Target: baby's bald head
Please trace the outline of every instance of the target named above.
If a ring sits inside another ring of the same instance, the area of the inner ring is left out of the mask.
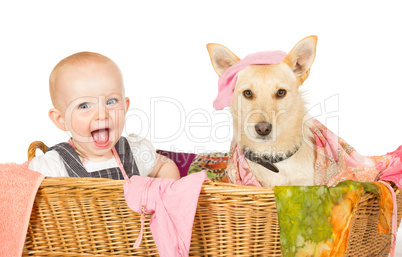
[[[120,70],[116,64],[109,58],[103,55],[97,53],[91,52],[80,52],[69,56],[62,60],[55,66],[50,75],[49,80],[49,89],[52,103],[55,108],[59,108],[59,103],[58,99],[61,92],[60,88],[63,84],[61,80],[67,74],[62,74],[67,70],[67,67],[83,67],[95,64],[107,64],[112,66],[112,67],[117,69],[121,76]],[[123,86],[122,91],[124,95],[124,88]]]

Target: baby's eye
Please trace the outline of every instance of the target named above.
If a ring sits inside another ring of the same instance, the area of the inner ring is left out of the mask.
[[[87,103],[83,103],[79,105],[79,109],[85,109],[89,108],[89,105]]]
[[[117,100],[113,98],[114,99],[110,99],[107,101],[107,105],[112,105],[116,103],[117,101]]]

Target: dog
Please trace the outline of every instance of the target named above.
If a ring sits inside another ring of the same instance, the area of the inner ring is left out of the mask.
[[[306,111],[303,93],[300,89],[303,83],[308,77],[316,55],[317,36],[309,36],[298,42],[288,54],[282,52],[273,57],[279,60],[272,64],[257,64],[247,65],[236,74],[234,88],[231,93],[229,88],[220,88],[228,94],[234,94],[232,98],[226,99],[227,103],[219,106],[220,99],[215,100],[214,107],[220,109],[229,105],[233,118],[233,128],[234,134],[231,145],[230,156],[236,147],[243,153],[254,176],[263,187],[282,186],[303,186],[314,185],[315,139],[310,129],[313,125],[313,121]],[[234,76],[221,76],[232,68],[242,60],[224,46],[219,44],[211,43],[207,47],[213,68],[221,79],[231,80]],[[218,100],[218,108],[215,106]]]

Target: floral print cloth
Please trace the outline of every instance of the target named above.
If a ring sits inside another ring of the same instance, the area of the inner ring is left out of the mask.
[[[397,151],[381,156],[372,156],[368,157],[361,155],[352,147],[333,133],[323,125],[319,121],[315,120],[315,125],[312,129],[316,143],[315,179],[315,185],[322,185],[335,186],[340,182],[346,180],[353,180],[363,182],[368,182],[382,180],[392,181],[396,183],[398,187],[402,187],[399,179],[393,177],[402,176],[402,167],[400,159],[402,152],[399,147]]]
[[[202,153],[197,155],[193,160],[189,168],[188,174],[196,173],[205,170],[207,174],[207,178],[215,182],[228,182],[225,172],[228,164],[228,153],[213,152],[211,153]]]

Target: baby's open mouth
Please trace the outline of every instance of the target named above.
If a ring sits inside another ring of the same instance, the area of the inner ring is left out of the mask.
[[[109,129],[107,128],[102,128],[104,129],[95,130],[91,132],[92,136],[93,139],[96,146],[101,147],[107,146],[109,143]]]

